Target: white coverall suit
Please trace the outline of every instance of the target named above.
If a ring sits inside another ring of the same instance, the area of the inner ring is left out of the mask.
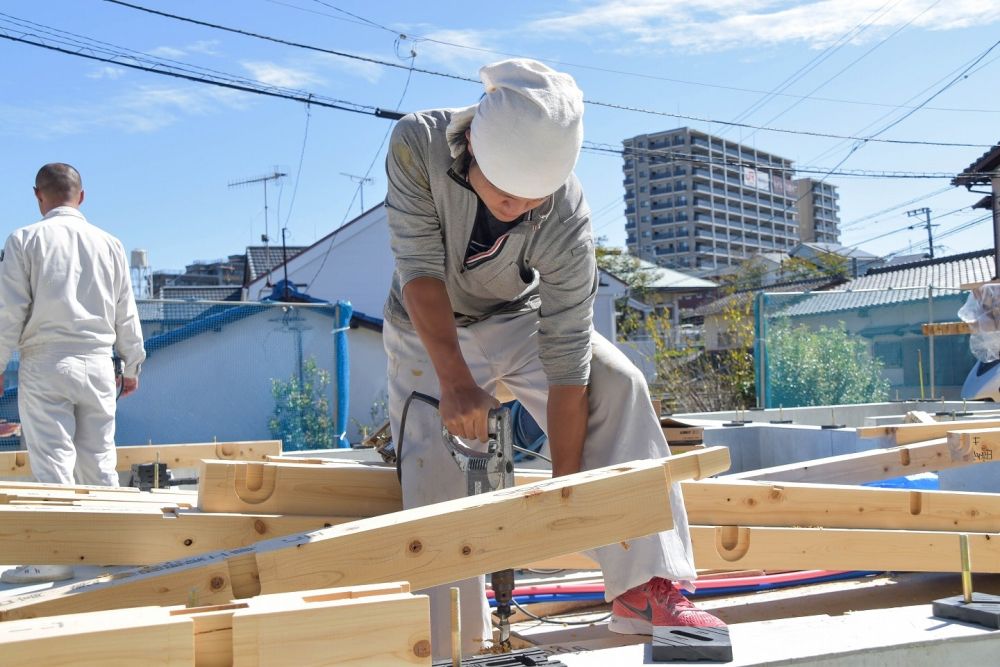
[[[0,261],[0,370],[6,367],[15,349],[20,349],[18,401],[22,432],[34,477],[38,482],[117,486],[115,430],[116,387],[111,353],[115,348],[123,361],[125,377],[136,378],[145,355],[139,319],[132,291],[128,264],[123,246],[115,237],[88,223],[82,212],[64,205],[51,210],[41,221],[14,231],[7,240]]]

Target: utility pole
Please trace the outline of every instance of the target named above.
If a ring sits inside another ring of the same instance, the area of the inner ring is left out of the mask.
[[[374,178],[363,176],[342,172],[340,174],[349,178],[353,182],[359,183],[360,201],[361,214],[365,211],[364,203],[363,190],[365,184],[374,184]]]
[[[269,181],[277,181],[288,175],[278,171],[276,167],[272,174],[240,181],[230,182],[227,186],[231,188],[259,183],[263,183],[264,205],[264,214],[265,232],[260,239],[266,244],[269,242],[268,211],[267,185]]]
[[[934,259],[934,249],[932,233],[932,227],[937,225],[932,225],[930,215],[931,209],[925,207],[907,211],[907,217],[914,217],[924,215],[925,217],[925,222],[923,226],[925,226],[927,231],[929,247],[930,258]],[[914,229],[920,226],[919,224],[909,226],[910,229]]]

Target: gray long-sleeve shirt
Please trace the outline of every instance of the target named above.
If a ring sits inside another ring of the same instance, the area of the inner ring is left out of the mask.
[[[478,197],[448,173],[457,171],[465,158],[452,158],[445,133],[453,110],[433,110],[409,114],[399,121],[392,134],[387,161],[388,188],[386,206],[396,269],[384,315],[397,326],[412,327],[402,299],[402,287],[417,277],[431,277],[444,281],[459,327],[499,313],[539,310],[539,354],[550,385],[583,385],[588,384],[593,305],[598,283],[589,209],[575,175],[511,231],[502,251],[491,261],[468,270],[463,263],[477,213]]]
[[[71,354],[108,353],[116,349],[124,362],[124,372],[127,377],[136,377],[145,355],[139,318],[131,286],[128,264],[123,246],[118,239],[90,224],[78,210],[66,206],[53,209],[39,222],[16,230],[10,235],[0,256],[0,372],[5,368],[15,349],[26,349],[38,346],[61,350]]]

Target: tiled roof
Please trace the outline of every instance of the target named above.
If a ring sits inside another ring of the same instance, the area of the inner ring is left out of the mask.
[[[251,246],[246,249],[248,279],[248,284],[262,275],[279,266],[287,259],[289,260],[306,249],[306,246],[287,246],[283,249],[279,244],[278,246]]]
[[[991,172],[996,171],[1000,165],[1000,142],[987,151],[975,161],[968,166],[959,176],[952,180],[952,184],[958,186],[964,186],[968,187],[978,183],[989,182],[990,179],[986,176],[968,175],[986,172]]]
[[[242,290],[240,286],[219,286],[164,286],[160,291],[160,299],[187,299],[213,301],[239,301]]]
[[[990,281],[994,275],[993,250],[989,249],[945,257],[918,261],[908,264],[872,269],[865,275],[854,279],[828,293],[817,292],[781,311],[787,316],[799,316],[850,310],[927,299],[929,285],[937,288],[958,290],[962,284]]]
[[[695,310],[695,315],[704,317],[721,313],[731,308],[744,308],[762,292],[771,293],[794,293],[809,292],[826,287],[830,287],[840,284],[840,279],[827,277],[768,285],[762,288],[737,292],[703,305]]]
[[[660,266],[644,260],[640,260],[640,270],[647,272],[652,276],[652,281],[649,285],[649,288],[679,291],[710,289],[716,287],[716,283]]]

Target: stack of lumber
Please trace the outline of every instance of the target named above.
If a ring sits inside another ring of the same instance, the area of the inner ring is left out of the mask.
[[[284,614],[284,608],[258,602],[268,596],[297,594],[297,605],[317,599],[313,591],[335,587],[350,589],[400,580],[417,589],[608,544],[628,545],[628,540],[674,527],[668,498],[672,482],[711,476],[729,468],[728,449],[716,448],[667,459],[632,462],[554,479],[523,480],[519,487],[400,512],[399,487],[393,468],[353,463],[266,461],[206,460],[202,466],[196,506],[158,498],[162,493],[139,494],[144,499],[97,506],[38,503],[14,507],[0,529],[0,552],[35,562],[72,563],[149,563],[144,567],[0,600],[0,621],[27,623],[24,631],[0,635],[0,644],[43,640],[49,631],[64,627],[64,615],[130,608],[135,613],[114,615],[87,627],[113,633],[119,624],[130,632],[167,633],[173,639],[149,639],[149,647],[176,642],[180,657],[164,664],[214,664],[198,658],[198,612],[188,614],[195,626],[178,627],[176,609],[168,616],[156,609],[180,605],[223,605],[224,610],[204,612],[231,628],[233,664],[275,664],[261,656],[279,644],[263,634],[270,620],[251,626],[242,642],[236,634],[237,619],[249,615],[240,605],[267,617]],[[399,664],[376,653],[390,648],[357,638],[350,650],[369,643],[371,653],[357,658],[360,664]],[[390,650],[423,660],[412,631]],[[313,652],[320,655],[325,619],[309,626]],[[105,490],[107,495],[134,497],[137,492]],[[420,632],[429,632],[425,615],[419,617]],[[185,646],[194,638],[194,662]],[[49,645],[65,651],[69,645],[57,641]],[[290,664],[314,664],[305,659],[293,659]],[[68,491],[49,488],[53,498]]]
[[[891,437],[897,446],[729,475],[683,487],[699,568],[873,570],[948,572],[960,570],[959,535],[968,533],[974,572],[1000,572],[1000,494],[917,490],[867,487],[860,484],[923,472],[990,463],[1000,455],[1000,422],[957,421],[928,424],[919,423],[857,429],[861,437]]]
[[[410,595],[408,583],[398,582],[351,588],[337,588],[300,593],[263,595],[235,604],[186,608],[148,606],[15,621],[0,624],[0,647],[6,667],[24,667],[90,664],[95,665],[166,665],[172,667],[257,667],[263,665],[430,665],[429,605],[426,596]]]

